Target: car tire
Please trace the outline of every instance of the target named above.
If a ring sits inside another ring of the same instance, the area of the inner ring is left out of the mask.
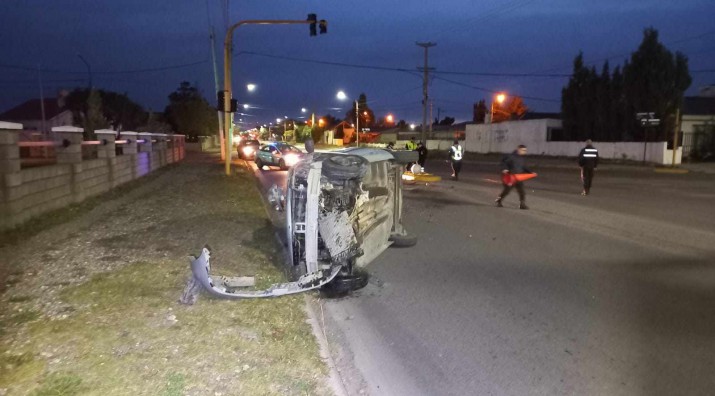
[[[258,169],[258,170],[263,171],[263,165],[264,167],[263,161],[259,158],[261,157],[256,157],[255,159],[255,163]]]
[[[285,161],[282,158],[279,162],[279,166],[281,170],[286,170],[289,168],[286,165]]]
[[[405,234],[392,234],[389,239],[392,243],[391,247],[396,247],[400,248],[409,247],[415,246],[417,242],[417,238],[415,235]]]
[[[369,279],[368,273],[360,270],[354,270],[352,274],[348,275],[338,275],[329,283],[321,287],[320,290],[323,297],[330,298],[337,298],[344,297],[352,291],[358,290],[367,286]]]
[[[356,178],[360,178],[366,174],[368,162],[365,158],[355,155],[332,155],[323,161],[322,168],[324,173],[330,178],[341,180],[346,180]]]

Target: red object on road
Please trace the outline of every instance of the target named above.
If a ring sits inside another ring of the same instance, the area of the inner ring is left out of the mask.
[[[535,173],[524,173],[520,174],[502,173],[502,182],[507,185],[511,186],[517,182],[522,182],[536,177],[538,175]]]

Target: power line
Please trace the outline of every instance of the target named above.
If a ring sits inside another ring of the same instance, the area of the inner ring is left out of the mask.
[[[433,77],[436,79],[450,83],[456,85],[472,89],[489,93],[494,94],[498,93],[498,91],[482,87],[475,86],[452,80],[441,77]],[[519,96],[524,99],[528,99],[538,101],[551,102],[560,103],[560,100],[546,98],[527,96],[522,95],[514,94],[515,96]]]
[[[151,72],[163,71],[176,69],[194,66],[206,63],[209,60],[200,61],[182,64],[172,65],[141,69],[108,71],[93,71],[93,74],[127,74]],[[22,65],[0,64],[0,68],[20,70],[36,72],[36,67],[26,66]],[[76,71],[53,69],[42,69],[43,72],[53,73],[74,74],[86,74],[86,71]]]

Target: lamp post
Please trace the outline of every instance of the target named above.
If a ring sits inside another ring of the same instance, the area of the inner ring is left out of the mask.
[[[359,148],[359,107],[358,100],[355,100],[355,111],[356,119],[355,123],[356,137],[356,144]],[[343,100],[347,99],[347,96],[344,91],[339,91],[336,96],[339,100]]]
[[[224,89],[225,93],[224,98],[223,110],[227,117],[231,118],[230,108],[232,87],[231,89],[231,69],[232,61],[233,33],[237,28],[243,25],[278,25],[301,24],[315,24],[315,20],[310,19],[308,20],[245,20],[234,24],[228,28],[225,36],[224,47]],[[230,131],[230,122],[224,122],[224,133],[226,137],[226,144],[225,151],[226,155],[225,162],[225,172],[227,176],[231,174],[231,151],[232,141]]]
[[[503,104],[506,99],[506,95],[503,93],[498,93],[492,101],[491,105],[490,114],[490,123],[493,123],[494,113],[494,106],[495,102],[499,102],[499,105]]]

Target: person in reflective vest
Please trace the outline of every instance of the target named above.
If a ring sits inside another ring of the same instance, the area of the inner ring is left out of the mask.
[[[450,148],[449,154],[452,168],[453,171],[451,177],[456,181],[458,181],[458,177],[460,170],[461,172],[461,167],[464,151],[458,140],[454,140],[453,144]]]
[[[415,142],[414,137],[412,137],[405,145],[405,149],[408,150],[416,150],[417,146],[417,145]]]
[[[586,141],[586,146],[579,152],[578,162],[581,169],[581,177],[583,184],[583,190],[581,195],[589,195],[593,177],[598,165],[598,150],[592,145],[592,141],[590,139]]]

